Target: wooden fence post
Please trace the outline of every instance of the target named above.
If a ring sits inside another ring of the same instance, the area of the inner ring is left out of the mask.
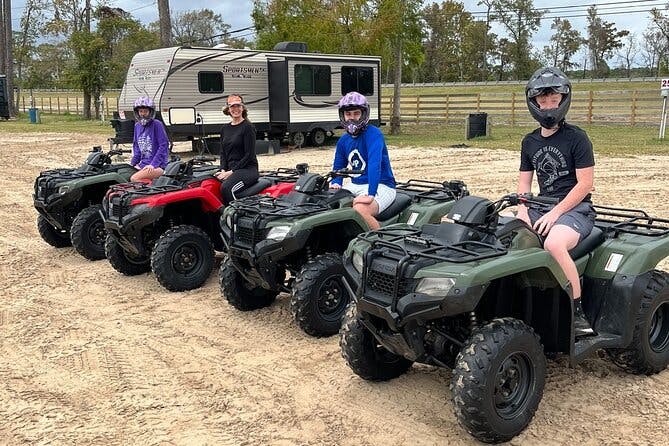
[[[481,94],[479,93],[477,93],[476,98],[476,110],[478,114],[480,111],[481,98]]]
[[[421,101],[421,97],[419,94],[416,98],[416,115],[415,122],[418,123],[419,123],[420,119],[420,111]]]
[[[58,95],[57,100],[57,112],[59,115],[61,110],[60,107],[60,98]]]
[[[446,95],[445,101],[445,114],[446,124],[450,123],[449,122],[449,104],[450,106],[449,100],[450,96],[448,95]]]
[[[50,113],[53,113],[52,106],[52,99],[53,98],[49,97],[49,109]]]
[[[589,92],[588,105],[588,111],[587,120],[588,124],[592,124],[593,112],[593,107],[594,93],[591,89]]]
[[[637,102],[637,96],[638,92],[639,91],[636,90],[632,91],[631,110],[631,116],[630,121],[632,126],[635,126],[636,122]]]
[[[516,102],[516,93],[514,92],[512,92],[511,107],[511,125],[514,126],[515,126],[515,114],[516,108],[515,110]]]
[[[76,96],[75,99],[75,114],[79,115],[79,105],[78,96]]]

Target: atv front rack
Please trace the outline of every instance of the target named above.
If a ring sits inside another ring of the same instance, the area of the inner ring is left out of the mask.
[[[464,263],[496,257],[504,255],[509,251],[505,248],[481,241],[467,240],[446,244],[435,238],[420,236],[420,228],[390,228],[384,229],[382,228],[376,231],[361,234],[356,237],[371,244],[370,250],[384,248],[388,251],[395,251],[400,253],[402,258],[413,259],[425,258],[441,262]]]
[[[597,214],[595,225],[604,231],[607,237],[614,238],[618,237],[620,233],[627,233],[652,237],[660,237],[669,234],[669,219],[659,218],[650,216],[643,210],[594,205]]]
[[[401,191],[412,197],[412,199],[416,202],[426,199],[441,201],[453,201],[468,195],[468,191],[464,182],[458,180],[439,182],[426,180],[410,179],[408,181],[396,184],[396,190]]]

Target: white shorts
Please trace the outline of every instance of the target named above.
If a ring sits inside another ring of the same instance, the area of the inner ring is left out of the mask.
[[[383,212],[386,209],[394,202],[396,195],[396,190],[383,184],[378,184],[377,192],[374,198],[379,207],[379,213]],[[368,194],[368,184],[360,184],[348,183],[342,187],[352,192],[355,196],[366,195]]]

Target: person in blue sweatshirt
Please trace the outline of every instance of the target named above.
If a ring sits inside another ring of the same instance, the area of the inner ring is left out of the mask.
[[[169,141],[164,124],[155,118],[156,113],[155,104],[149,97],[141,96],[134,103],[135,124],[133,142],[133,153],[130,164],[139,170],[131,176],[130,181],[152,180],[162,175],[167,164],[169,155]]]
[[[351,182],[343,186],[355,195],[353,207],[363,218],[372,230],[379,229],[380,225],[375,217],[393,203],[396,195],[395,180],[391,167],[387,148],[383,134],[379,128],[369,124],[370,106],[365,96],[357,92],[349,92],[340,99],[338,106],[341,125],[347,131],[337,142],[332,170],[342,169],[348,166],[352,169],[362,171],[361,175],[353,176]],[[343,178],[336,178],[331,181],[330,188],[341,188]]]

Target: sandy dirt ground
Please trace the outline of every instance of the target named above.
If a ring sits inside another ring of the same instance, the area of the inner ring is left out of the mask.
[[[106,136],[47,134],[0,134],[0,219],[3,229],[0,234],[0,444],[211,445],[391,445],[476,444],[457,422],[450,403],[450,371],[416,364],[406,375],[386,383],[367,383],[352,373],[340,355],[337,337],[316,340],[301,332],[291,320],[287,295],[282,295],[271,307],[251,313],[236,312],[220,295],[216,269],[202,289],[172,294],[161,287],[151,274],[125,278],[104,261],[88,262],[71,248],[53,249],[39,238],[31,196],[34,179],[42,169],[79,165],[92,145],[105,144]],[[564,357],[550,361],[544,397],[533,421],[511,444],[572,445],[666,445],[669,428],[669,369],[652,377],[628,375],[603,357],[594,357],[571,369]],[[390,148],[390,153],[397,179],[463,179],[473,193],[494,198],[515,189],[519,153],[468,148]],[[655,215],[669,216],[669,156],[631,156],[626,158],[597,157],[595,201],[604,204],[642,208]],[[308,161],[313,171],[327,172],[333,152],[331,148],[305,149],[260,158],[261,168],[289,167]],[[660,266],[669,271],[667,259]]]

